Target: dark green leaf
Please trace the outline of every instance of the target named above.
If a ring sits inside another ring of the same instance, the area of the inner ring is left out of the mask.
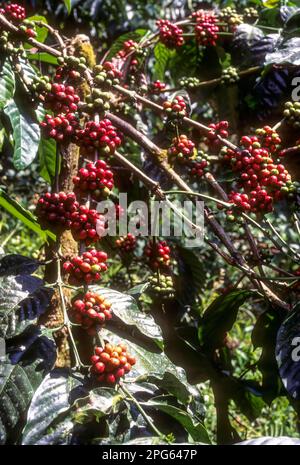
[[[21,274],[32,274],[39,267],[40,263],[39,261],[19,254],[9,254],[0,259],[0,277],[5,276]]]
[[[67,444],[69,440],[74,425],[71,417],[66,415],[70,410],[70,399],[72,392],[82,384],[81,380],[71,375],[66,371],[57,369],[47,375],[35,393],[29,408],[27,416],[27,422],[23,432],[22,441],[22,445]],[[55,421],[58,417],[65,420],[58,425],[58,432],[54,427]]]
[[[168,64],[169,59],[173,56],[175,52],[166,47],[165,45],[160,42],[159,42],[155,45],[154,49],[154,53],[155,61],[153,72],[154,70],[153,79],[154,80],[159,80],[163,82],[165,78],[165,74],[166,68]]]
[[[18,219],[26,226],[32,230],[36,233],[46,241],[49,238],[55,241],[55,235],[50,231],[46,230],[42,230],[39,224],[36,219],[31,212],[27,210],[21,205],[16,201],[9,196],[2,190],[0,188],[0,207],[4,208],[7,212],[13,216]]]
[[[126,325],[133,327],[145,336],[154,340],[157,345],[162,349],[163,343],[160,327],[155,322],[152,316],[141,311],[137,305],[133,297],[108,288],[101,288],[97,286],[92,286],[92,290],[104,296],[112,305],[113,314],[117,317]]]
[[[51,184],[53,179],[55,175],[56,155],[56,141],[53,139],[49,139],[41,138],[38,152],[39,156],[40,174],[45,180]]]
[[[0,109],[2,109],[8,102],[10,100],[13,98],[15,90],[15,76],[10,63],[7,58],[3,65],[0,75]]]
[[[199,342],[206,350],[213,350],[218,347],[222,346],[226,332],[230,331],[236,319],[237,314],[240,307],[245,302],[247,298],[251,296],[252,292],[244,290],[235,290],[226,295],[222,295],[216,298],[206,310],[200,323],[198,332]]]
[[[42,280],[36,277],[23,275],[25,276],[10,276],[1,278],[0,297],[0,337],[4,337],[8,338],[20,333],[30,322],[30,318],[27,318],[32,314],[29,309],[27,311],[26,302],[28,304],[27,298],[36,294],[42,287]],[[22,302],[24,303],[24,307],[22,309]]]
[[[199,422],[194,422],[189,414],[183,410],[173,406],[166,403],[158,403],[151,400],[144,404],[147,405],[145,406],[154,408],[166,413],[181,424],[184,428],[190,435],[189,443],[192,442],[211,443],[208,434],[203,424]]]
[[[281,379],[286,389],[292,398],[296,400],[300,400],[300,304],[298,304],[292,313],[284,320],[278,332],[276,346],[276,357],[279,369]]]
[[[29,114],[22,113],[14,101],[10,100],[4,108],[5,114],[9,117],[13,132],[14,148],[13,160],[15,168],[19,170],[23,169],[30,165],[35,158],[38,150],[40,135],[40,129],[38,124],[32,120]]]
[[[280,381],[278,369],[275,355],[276,339],[279,328],[283,320],[283,313],[277,306],[275,309],[271,308],[259,316],[252,333],[252,342],[255,348],[261,347],[262,349],[261,355],[257,366],[262,374],[262,388],[264,400],[270,404],[280,393],[282,386]]]

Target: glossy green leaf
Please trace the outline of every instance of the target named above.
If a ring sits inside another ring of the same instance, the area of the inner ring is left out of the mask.
[[[216,298],[209,306],[206,310],[200,322],[198,332],[199,343],[206,349],[211,350],[221,346],[223,343],[226,332],[230,331],[236,319],[239,308],[253,293],[251,291],[243,290],[235,290],[226,295],[222,295]]]
[[[168,62],[170,58],[174,55],[174,51],[173,51],[168,48],[163,44],[159,42],[155,45],[154,52],[155,62],[153,70],[154,72],[153,80],[159,80],[163,82],[165,78],[165,73]]]
[[[29,114],[25,114],[23,110],[21,111],[17,105],[12,99],[4,106],[4,111],[10,121],[12,128],[12,132],[14,144],[14,150],[13,159],[14,165],[17,170],[22,170],[31,164],[36,157],[38,149],[40,136],[40,129],[38,124],[33,120]]]
[[[0,109],[1,109],[13,98],[15,90],[15,76],[10,63],[7,58],[5,59],[2,69],[0,73]]]
[[[58,64],[57,59],[57,58],[45,52],[41,52],[39,53],[31,53],[27,54],[27,57],[29,60],[36,61],[56,65]]]
[[[26,226],[32,230],[45,240],[49,239],[54,240],[56,236],[50,231],[46,230],[42,230],[39,224],[36,219],[32,214],[16,201],[8,196],[5,192],[0,189],[0,207],[4,208],[7,212],[13,216],[18,219]]]
[[[199,422],[194,421],[191,417],[187,412],[167,403],[163,403],[157,402],[151,400],[146,402],[145,406],[153,408],[164,412],[170,416],[175,420],[180,423],[189,434],[190,438],[188,443],[192,442],[211,443],[208,434],[203,424]]]
[[[68,14],[70,14],[72,9],[72,0],[63,0],[64,3],[67,10]]]
[[[39,157],[40,175],[50,184],[51,184],[55,175],[56,155],[57,149],[57,145],[55,139],[46,139],[42,137],[40,143],[38,153]]]
[[[130,296],[108,288],[103,288],[96,286],[92,286],[92,290],[98,292],[106,298],[112,305],[113,314],[126,325],[133,327],[145,336],[154,340],[157,345],[161,348],[163,347],[163,341],[160,327],[156,324],[154,319],[150,314],[146,314],[140,310],[134,298]]]

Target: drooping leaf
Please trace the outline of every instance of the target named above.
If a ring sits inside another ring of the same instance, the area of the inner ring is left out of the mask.
[[[6,361],[0,365],[0,444],[8,443],[9,444],[13,443],[19,435],[20,427],[24,424],[28,407],[35,391],[41,382],[46,373],[49,366],[48,361],[51,357],[52,365],[55,360],[54,342],[44,336],[43,338],[36,338],[31,348],[26,350],[18,363],[16,364]],[[44,348],[47,339],[47,350]]]
[[[153,80],[159,80],[163,82],[165,78],[165,74],[166,68],[168,64],[169,59],[173,56],[174,52],[168,48],[163,44],[159,42],[155,45],[154,50],[154,52],[155,62],[153,70]]]
[[[56,359],[56,346],[51,334],[47,330],[42,330],[38,325],[31,325],[19,335],[7,341],[7,352],[10,362],[15,365],[20,363],[27,364],[34,363],[38,360],[40,361],[36,365],[35,370],[43,375],[50,371],[53,367]]]
[[[271,403],[273,399],[279,395],[281,390],[281,383],[279,378],[279,374],[275,356],[276,339],[278,330],[283,320],[283,315],[279,308],[270,308],[259,317],[252,332],[252,342],[255,349],[261,347],[262,349],[261,356],[258,363],[258,367],[262,375],[262,385],[263,397],[266,402]]]
[[[11,100],[4,106],[4,111],[10,121],[13,132],[14,150],[13,159],[14,165],[17,170],[21,170],[30,165],[35,158],[37,154],[40,136],[40,129],[38,124],[33,120],[29,114],[25,114],[23,110],[21,111],[13,100]]]
[[[57,58],[45,52],[40,52],[35,53],[29,53],[27,54],[27,58],[30,60],[39,62],[40,61],[44,63],[46,63],[56,65],[58,64],[57,59]]]
[[[282,32],[282,36],[286,38],[290,38],[292,37],[299,36],[300,32],[299,22],[300,14],[300,9],[295,8],[290,10],[289,9],[289,15],[285,9],[286,17],[286,21],[283,28]]]
[[[240,307],[252,293],[251,291],[243,290],[235,290],[224,296],[222,295],[216,298],[207,308],[199,325],[198,334],[200,344],[207,350],[212,350],[218,347],[222,346],[226,332],[230,331],[236,319],[237,313]]]
[[[7,212],[22,222],[26,226],[32,230],[40,236],[45,242],[49,237],[51,240],[55,240],[55,235],[51,231],[47,230],[42,230],[38,222],[31,212],[27,210],[15,200],[8,196],[4,191],[0,189],[0,207],[4,208]]]
[[[19,333],[31,322],[30,319],[34,314],[36,312],[45,310],[45,303],[43,299],[35,301],[35,296],[39,296],[39,292],[40,290],[43,297],[43,282],[38,278],[32,276],[23,275],[19,276],[8,276],[0,279],[1,284],[0,289],[0,337],[11,337]],[[31,299],[32,297],[32,308],[30,307]],[[37,308],[33,305],[34,300]]]
[[[7,58],[4,62],[2,69],[0,73],[0,109],[1,109],[13,98],[15,90],[15,76],[10,63]]]
[[[200,259],[195,252],[189,249],[184,248],[177,245],[176,252],[178,263],[179,275],[178,279],[179,293],[179,297],[183,304],[191,304],[196,296],[204,285],[205,281],[205,271],[202,263]]]
[[[281,41],[274,51],[267,53],[265,57],[265,65],[276,64],[291,64],[299,67],[300,61],[300,37],[294,37],[285,41]]]
[[[69,439],[74,425],[71,417],[67,417],[66,413],[70,410],[71,402],[72,392],[82,385],[82,379],[71,375],[67,370],[57,369],[47,375],[35,393],[29,408],[27,416],[27,422],[22,435],[22,445],[68,444]],[[58,417],[63,417],[61,416],[66,415],[65,419],[56,431],[52,425]]]
[[[288,87],[290,83],[291,79],[289,70],[284,68],[282,69],[277,69],[271,68],[268,72],[264,73],[259,79],[256,84],[253,90],[254,97],[256,102],[257,102],[255,110],[257,115],[258,115],[259,119],[263,119],[270,115],[273,109],[277,107],[280,103],[283,96],[288,91]]]
[[[281,436],[277,437],[265,436],[267,437],[262,437],[251,439],[237,443],[235,444],[238,445],[245,445],[249,446],[264,445],[262,446],[271,445],[300,445],[300,439],[295,438],[291,437]]]
[[[50,303],[54,291],[52,289],[41,286],[35,291],[16,305],[12,307],[11,305],[7,308],[0,302],[0,337],[10,338],[19,334],[30,324],[35,323],[38,317],[46,311]]]
[[[38,260],[34,259],[18,254],[10,254],[5,256],[0,259],[0,277],[5,276],[23,274],[32,274],[39,267],[40,263]]]
[[[275,46],[278,36],[274,34],[266,36],[264,34],[259,28],[246,24],[241,24],[236,28],[232,42],[232,50],[234,62],[240,66],[248,66],[263,65],[266,54],[272,52]]]
[[[163,345],[162,334],[160,328],[155,322],[153,318],[150,314],[146,314],[139,309],[134,298],[130,296],[108,288],[103,288],[96,286],[92,286],[91,288],[93,292],[97,292],[108,300],[112,305],[112,313],[126,325],[133,327],[148,338],[153,339],[161,349]]]
[[[40,174],[45,180],[51,184],[53,179],[55,175],[56,155],[56,141],[53,139],[46,139],[42,137],[40,141],[39,148],[38,152],[39,156]]]
[[[208,434],[203,424],[199,422],[194,422],[190,415],[186,412],[172,405],[165,403],[157,402],[151,400],[144,404],[144,405],[151,408],[159,410],[166,413],[170,416],[176,421],[180,423],[188,433],[190,437],[188,443],[192,442],[211,443]]]
[[[65,6],[69,15],[70,15],[70,14],[72,10],[72,0],[63,0]]]
[[[300,400],[300,305],[298,304],[294,310],[283,322],[278,332],[276,346],[276,359],[278,364],[280,376],[284,386],[292,398],[296,400]]]

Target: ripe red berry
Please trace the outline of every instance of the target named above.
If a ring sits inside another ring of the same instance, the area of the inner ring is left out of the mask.
[[[173,48],[182,46],[184,42],[183,34],[183,30],[175,24],[173,24],[168,20],[159,19],[156,23],[159,29],[159,33],[160,41],[164,44],[169,48]]]
[[[105,348],[99,347],[95,347],[95,354],[91,358],[92,368],[92,372],[96,374],[98,382],[104,382],[110,384],[114,384],[127,373],[132,369],[132,365],[136,364],[136,358],[127,353],[126,347],[122,344],[115,346],[110,345],[112,344],[105,344]],[[130,362],[129,364],[128,359]]]

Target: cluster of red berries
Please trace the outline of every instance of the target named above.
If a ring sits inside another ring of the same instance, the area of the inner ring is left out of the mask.
[[[114,177],[109,165],[108,166],[104,160],[99,160],[94,163],[89,163],[83,168],[79,169],[77,176],[73,177],[73,182],[80,192],[82,194],[86,195],[90,194],[93,199],[97,201],[108,196],[110,192],[114,185]]]
[[[122,72],[118,70],[112,62],[108,61],[107,61],[100,65],[96,65],[94,68],[94,72],[95,76],[94,80],[95,84],[100,86],[103,87],[109,87],[113,85],[114,84],[118,84],[120,79],[122,75]]]
[[[62,227],[69,229],[72,223],[71,215],[77,211],[79,205],[77,201],[74,193],[58,192],[60,193],[46,193],[41,196],[38,201],[37,206],[37,214],[41,220],[44,220],[49,223],[55,223],[57,226]]]
[[[101,239],[102,234],[105,229],[105,221],[103,216],[99,214],[96,210],[89,208],[81,204],[78,209],[71,214],[71,228],[73,235],[76,240],[80,240],[84,241],[88,245],[94,242],[96,242]]]
[[[10,20],[13,22],[19,23],[23,21],[26,17],[26,13],[25,8],[18,4],[13,3],[5,5],[4,8],[0,8],[0,13],[6,16],[8,20]]]
[[[183,30],[175,24],[172,24],[169,20],[165,20],[161,19],[156,22],[157,25],[159,29],[159,33],[160,41],[169,48],[179,47],[183,45],[184,41],[183,35]]]
[[[114,127],[109,119],[103,119],[98,123],[94,121],[88,121],[83,129],[77,131],[77,139],[79,144],[82,145],[83,151],[87,152],[88,154],[92,152],[96,149],[105,154],[109,155],[114,153],[117,148],[121,145],[121,139],[115,127]]]
[[[63,264],[63,271],[70,275],[69,281],[75,284],[81,284],[83,280],[88,284],[95,282],[100,281],[102,277],[100,273],[107,271],[107,266],[106,262],[108,257],[105,252],[94,249],[89,249],[80,256],[76,256],[71,259]]]
[[[74,86],[66,86],[63,84],[54,83],[51,87],[51,91],[46,93],[45,98],[44,104],[44,108],[52,110],[56,112],[69,113],[73,113],[77,111],[77,105],[80,100],[79,96],[75,92]]]
[[[47,137],[54,138],[56,141],[61,142],[69,140],[74,137],[79,126],[78,119],[74,113],[67,113],[66,115],[62,114],[58,114],[57,116],[46,114],[44,120],[40,124],[41,127],[46,138]]]
[[[194,30],[196,39],[199,45],[206,46],[215,46],[218,38],[219,27],[217,24],[217,18],[213,11],[198,10],[192,14],[193,18],[197,21]]]
[[[127,253],[131,252],[135,249],[137,240],[136,241],[136,237],[133,234],[129,233],[125,236],[122,236],[118,239],[115,242],[116,247],[120,249],[123,252],[127,252]]]
[[[227,138],[228,136],[228,129],[229,125],[228,121],[224,120],[217,123],[211,123],[209,126],[210,130],[206,136],[205,142],[211,150],[217,150],[221,148],[222,144],[218,137],[219,135],[223,138]]]
[[[169,118],[173,118],[175,119],[182,118],[186,116],[187,116],[187,109],[186,104],[184,98],[180,96],[176,96],[173,100],[174,101],[165,101],[163,104],[164,111],[166,112]]]
[[[112,318],[111,303],[107,301],[104,297],[96,293],[91,292],[87,292],[82,298],[74,300],[72,304],[72,313],[76,322],[82,325],[84,329],[90,329],[96,325],[103,325],[104,323]]]
[[[190,141],[186,135],[180,135],[179,137],[175,137],[172,141],[172,145],[169,147],[168,151],[168,155],[172,158],[176,158],[177,161],[181,163],[185,163],[195,156],[195,145],[191,140]]]
[[[224,149],[224,160],[231,162],[232,171],[239,173],[239,182],[238,186],[246,190],[245,194],[231,193],[230,198],[237,206],[246,211],[250,211],[256,213],[260,212],[263,213],[273,211],[273,202],[281,199],[284,192],[290,189],[285,185],[291,183],[291,178],[288,172],[282,164],[278,164],[274,161],[268,148],[262,146],[257,136],[243,136],[240,141],[243,150],[239,151],[235,151],[228,148]],[[262,141],[266,136],[266,132],[262,136]],[[276,148],[277,143],[275,146],[271,145],[272,149]]]
[[[196,159],[191,161],[190,166],[189,174],[194,177],[200,178],[204,175],[205,171],[207,168],[209,163],[207,159],[205,159],[203,155],[202,157],[200,152]]]
[[[148,90],[150,94],[158,95],[163,91],[166,89],[166,84],[160,81],[161,80],[156,80],[148,85]]]
[[[263,147],[267,148],[269,152],[273,155],[277,155],[279,153],[281,146],[281,139],[278,133],[273,129],[269,126],[265,126],[262,128],[260,128],[255,131],[257,137],[262,147]]]
[[[168,268],[170,265],[170,254],[171,250],[166,241],[154,241],[150,240],[146,245],[144,249],[144,254],[151,269],[155,270],[164,268]]]
[[[121,50],[117,53],[117,57],[123,59],[130,53],[136,50],[138,46],[138,44],[134,41],[130,39],[130,40],[125,41]]]
[[[100,347],[95,347],[95,354],[91,357],[92,371],[96,376],[98,381],[110,384],[114,384],[120,380],[125,374],[129,373],[136,361],[135,357],[128,354],[126,346],[122,343],[115,346],[106,343],[104,348]]]

